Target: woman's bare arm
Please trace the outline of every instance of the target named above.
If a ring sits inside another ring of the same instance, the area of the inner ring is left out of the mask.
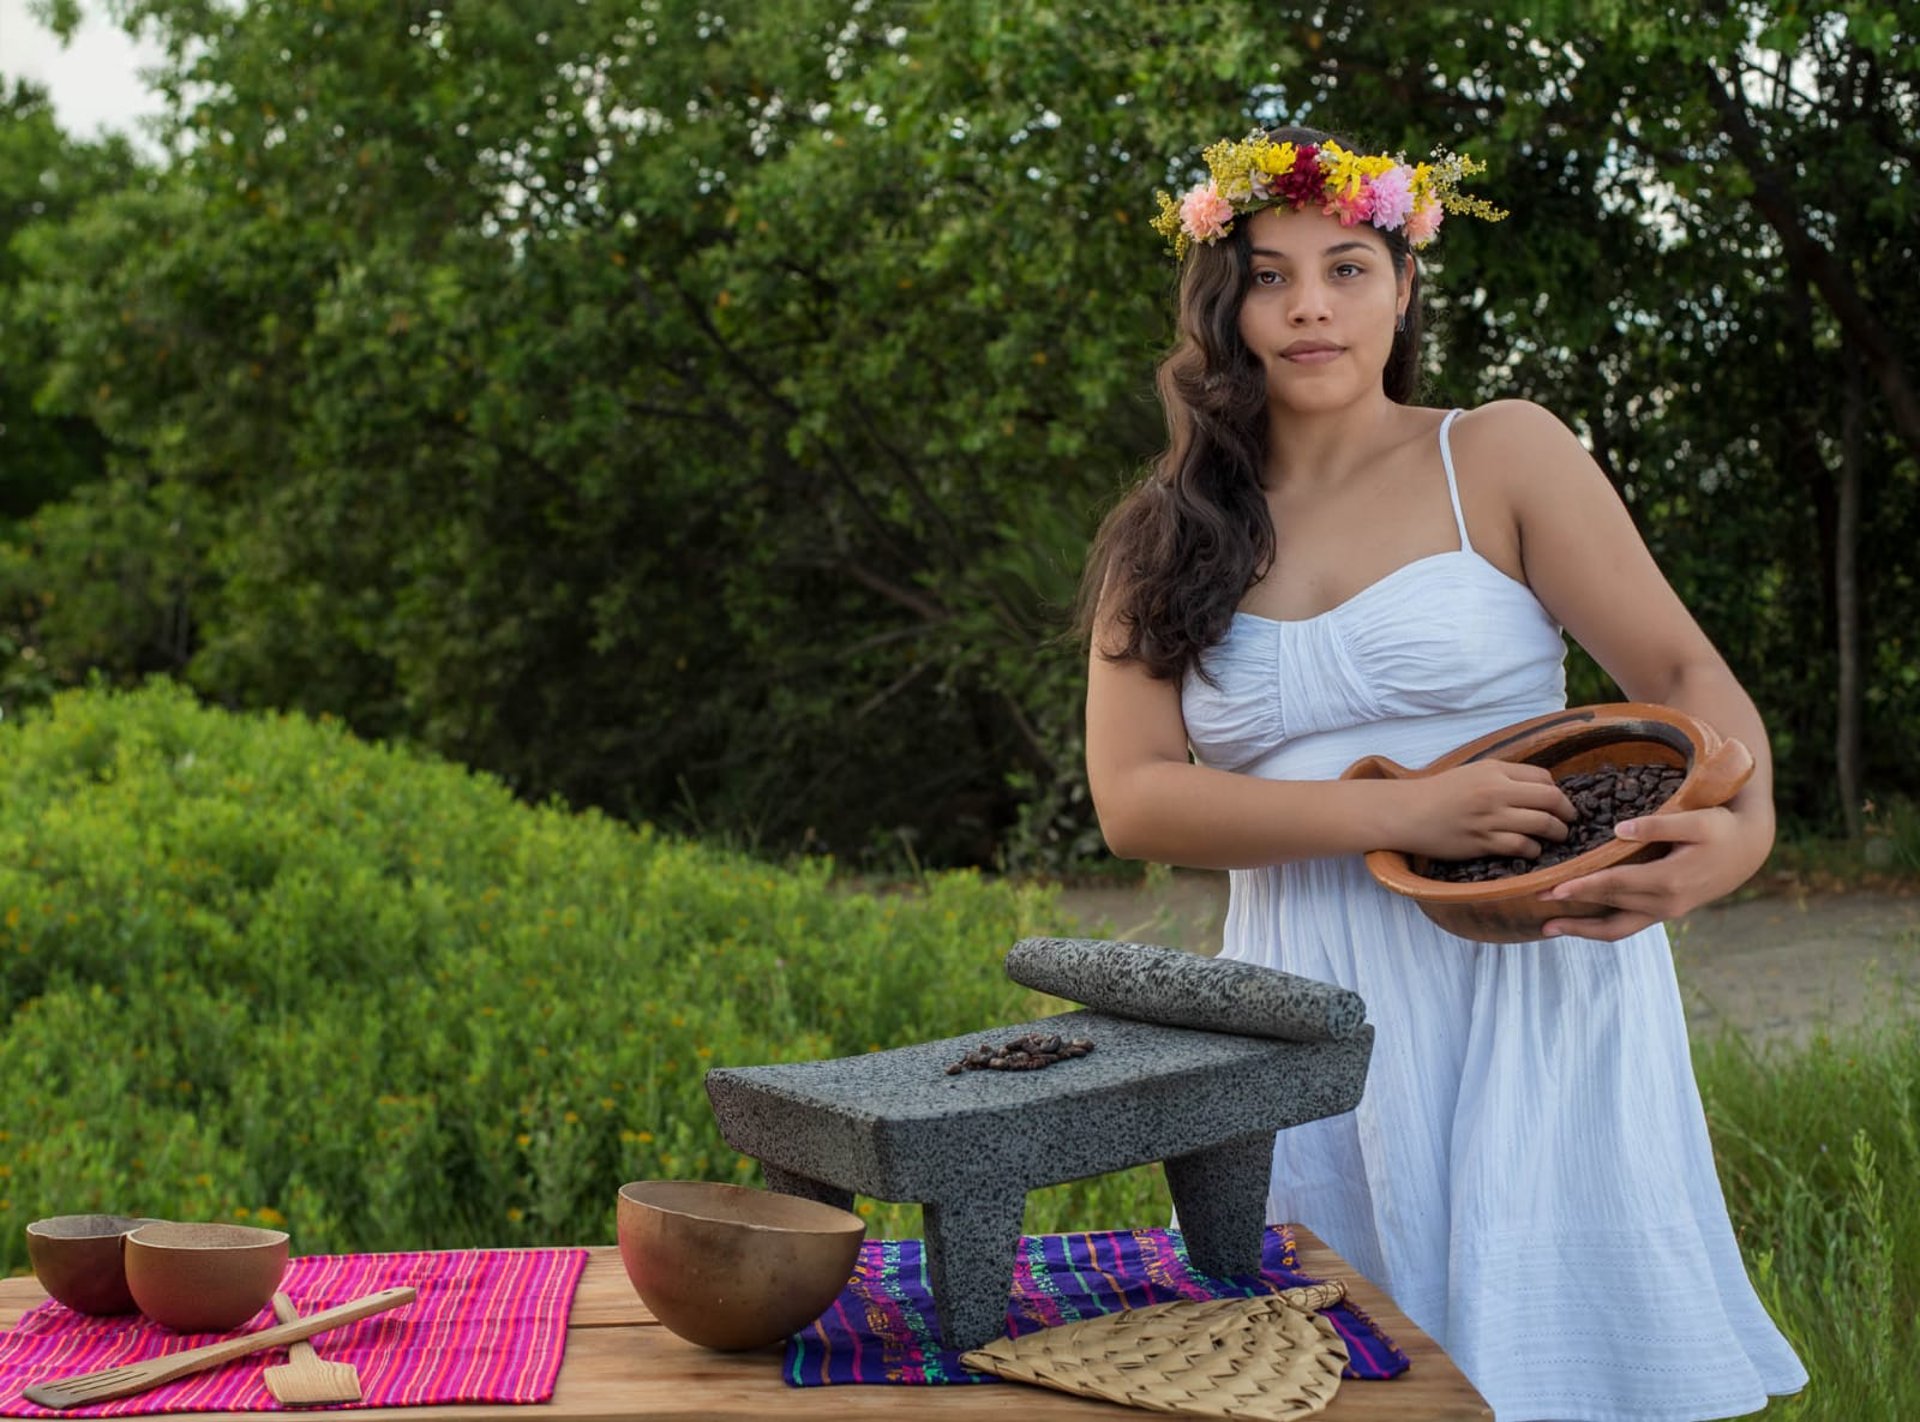
[[[1117,855],[1188,867],[1239,868],[1388,847],[1452,858],[1488,854],[1538,856],[1540,838],[1564,839],[1571,808],[1544,769],[1491,762],[1420,781],[1279,781],[1212,769],[1192,764],[1177,685],[1153,678],[1138,662],[1110,660],[1099,649],[1116,643],[1111,622],[1097,623],[1089,671],[1086,717],[1086,762],[1093,800],[1108,847]]]
[[[1586,876],[1563,887],[1562,896],[1609,903],[1618,911],[1605,919],[1549,925],[1590,937],[1616,938],[1719,897],[1740,885],[1763,863],[1774,838],[1772,777],[1767,734],[1756,706],[1661,573],[1619,498],[1577,438],[1551,413],[1526,401],[1501,401],[1460,419],[1461,451],[1498,449],[1498,475],[1518,521],[1526,581],[1549,613],[1601,664],[1629,698],[1675,706],[1746,745],[1756,765],[1747,786],[1725,807],[1630,822],[1621,837],[1670,840],[1676,848],[1663,859]]]

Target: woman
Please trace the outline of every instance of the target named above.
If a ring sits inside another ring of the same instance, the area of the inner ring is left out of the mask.
[[[1451,412],[1414,405],[1420,331],[1418,258],[1448,212],[1503,216],[1457,190],[1475,166],[1459,158],[1418,165],[1354,152],[1311,130],[1288,129],[1208,150],[1211,177],[1156,222],[1184,256],[1177,345],[1158,373],[1171,446],[1104,523],[1089,560],[1082,615],[1091,639],[1086,748],[1090,784],[1104,834],[1117,855],[1233,871],[1224,954],[1352,987],[1365,998],[1377,1035],[1365,1098],[1355,1113],[1279,1133],[1268,1218],[1304,1222],[1378,1283],[1453,1356],[1506,1422],[1512,1419],[1698,1419],[1740,1415],[1805,1384],[1805,1372],[1760,1305],[1744,1272],[1715,1175],[1662,921],[1731,891],[1761,865],[1774,835],[1766,734],[1752,702],[1662,577],[1602,473],[1553,414],[1522,400]],[[1359,856],[1379,847],[1439,857],[1533,856],[1566,836],[1573,809],[1545,769],[1490,761],[1419,780],[1340,782],[1339,771],[1368,753],[1420,766],[1485,731],[1564,706],[1564,627],[1632,697],[1684,709],[1753,751],[1756,774],[1728,805],[1621,824],[1620,836],[1671,842],[1665,858],[1584,876],[1559,892],[1609,906],[1604,918],[1549,922],[1539,943],[1490,946],[1452,937],[1370,879]]]

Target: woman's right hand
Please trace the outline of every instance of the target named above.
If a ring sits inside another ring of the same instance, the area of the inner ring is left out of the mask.
[[[1541,854],[1543,841],[1564,842],[1577,812],[1546,768],[1491,759],[1399,782],[1406,795],[1407,812],[1392,850],[1452,860],[1491,855],[1533,859]]]

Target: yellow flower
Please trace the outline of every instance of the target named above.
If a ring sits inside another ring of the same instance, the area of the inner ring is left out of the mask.
[[[1329,195],[1345,199],[1357,197],[1363,180],[1379,176],[1396,166],[1395,159],[1382,155],[1363,155],[1352,153],[1331,141],[1320,147],[1318,161],[1326,175],[1326,189]]]
[[[1457,185],[1463,180],[1486,170],[1486,165],[1467,156],[1438,153],[1431,172],[1431,191],[1447,212],[1464,214],[1496,222],[1509,215],[1507,211],[1495,207],[1484,199],[1465,197],[1457,192]]]
[[[1251,195],[1252,182],[1251,177],[1257,145],[1253,142],[1224,140],[1207,148],[1202,155],[1219,193],[1230,202],[1245,202]]]
[[[1178,206],[1165,191],[1157,191],[1155,195],[1159,210],[1157,216],[1150,220],[1150,226],[1173,244],[1176,258],[1184,256],[1189,242],[1181,228],[1181,216]],[[891,920],[890,912],[883,916],[883,920]]]
[[[1290,172],[1297,158],[1297,149],[1292,142],[1274,143],[1270,141],[1263,141],[1255,146],[1253,165],[1271,178],[1283,176]]]
[[[514,1206],[507,1209],[506,1216],[509,1222],[518,1223],[524,1218],[524,1212],[520,1207]]]

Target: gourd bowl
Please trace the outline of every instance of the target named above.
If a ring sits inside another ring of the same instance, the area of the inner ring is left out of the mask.
[[[155,1222],[128,1235],[126,1243],[127,1284],[141,1312],[155,1322],[181,1333],[214,1333],[234,1331],[267,1306],[288,1265],[289,1236],[281,1231],[227,1224]]]
[[[1681,769],[1684,779],[1653,816],[1717,806],[1731,799],[1753,774],[1753,757],[1740,741],[1724,739],[1701,720],[1674,708],[1646,702],[1620,702],[1569,708],[1510,725],[1466,743],[1416,771],[1379,756],[1362,757],[1343,772],[1342,779],[1403,779],[1427,777],[1471,763],[1492,759],[1541,766],[1557,779],[1597,769],[1652,765]],[[1549,920],[1598,917],[1613,911],[1603,903],[1543,898],[1545,892],[1572,879],[1607,868],[1657,857],[1668,851],[1663,842],[1610,839],[1560,863],[1487,882],[1455,883],[1429,877],[1430,859],[1393,850],[1375,850],[1364,857],[1369,872],[1384,888],[1413,900],[1433,923],[1460,937],[1491,943],[1532,942]]]
[[[105,1316],[134,1313],[137,1307],[127,1284],[124,1256],[127,1235],[154,1221],[144,1218],[95,1213],[58,1216],[37,1220],[25,1227],[27,1251],[36,1279],[52,1298],[80,1313]]]
[[[623,1266],[642,1301],[668,1330],[695,1344],[722,1352],[759,1348],[785,1339],[823,1313],[850,1279],[867,1225],[857,1214],[812,1200],[717,1181],[635,1181],[619,1189],[616,1230]]]

